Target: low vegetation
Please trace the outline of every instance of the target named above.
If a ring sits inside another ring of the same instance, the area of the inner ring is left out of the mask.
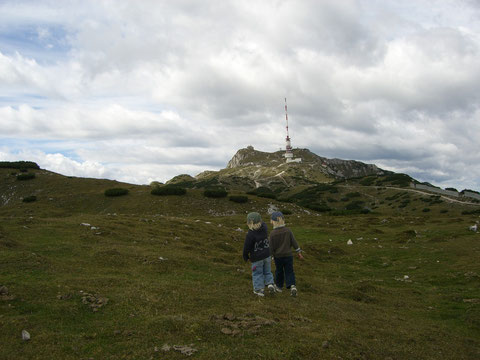
[[[124,188],[113,188],[105,190],[104,195],[108,197],[115,197],[127,195],[129,192],[129,190]]]
[[[36,178],[35,173],[22,173],[17,175],[16,174],[16,179],[20,181],[30,180]]]
[[[151,190],[151,194],[154,195],[160,196],[175,195],[185,195],[188,191],[183,187],[175,185],[166,185],[164,186],[155,187],[155,188]]]
[[[220,198],[227,197],[228,193],[224,188],[207,188],[203,193],[205,197],[212,198]]]
[[[238,203],[246,203],[248,202],[248,198],[247,196],[239,195],[233,195],[229,197],[229,200]]]

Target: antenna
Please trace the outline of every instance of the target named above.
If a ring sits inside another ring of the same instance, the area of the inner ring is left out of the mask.
[[[286,125],[287,137],[287,141],[290,140],[289,135],[288,118],[287,104],[287,100],[285,97],[285,111]]]
[[[287,162],[289,162],[293,160],[293,154],[290,137],[289,136],[288,117],[287,104],[287,100],[285,97],[285,109],[286,129],[287,134],[286,139],[286,151],[284,156],[285,156]]]

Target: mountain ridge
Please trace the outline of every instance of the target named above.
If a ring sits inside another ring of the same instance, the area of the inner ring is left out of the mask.
[[[294,149],[294,155],[302,162],[286,162],[283,151],[269,152],[260,151],[248,146],[237,151],[224,169],[213,171],[208,170],[200,173],[194,177],[183,174],[175,177],[168,181],[167,184],[173,184],[184,183],[185,181],[196,182],[200,185],[221,185],[236,188],[254,188],[265,187],[273,189],[284,188],[290,188],[300,185],[309,185],[321,183],[329,183],[340,180],[375,175],[379,176],[393,173],[382,169],[373,164],[367,164],[354,160],[331,159],[319,156],[307,149]]]

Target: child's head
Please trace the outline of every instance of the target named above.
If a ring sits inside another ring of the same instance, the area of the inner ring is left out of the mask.
[[[271,223],[272,223],[274,227],[282,226],[285,225],[285,222],[283,214],[279,211],[274,211],[271,215]]]
[[[256,212],[252,212],[247,215],[247,226],[248,226],[250,230],[258,230],[261,226],[262,224],[262,220],[260,214]]]

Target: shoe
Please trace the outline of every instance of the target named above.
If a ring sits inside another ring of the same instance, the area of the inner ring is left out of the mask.
[[[253,292],[254,294],[259,296],[260,297],[264,297],[264,291],[262,290],[254,290]]]
[[[290,289],[291,293],[291,296],[295,297],[297,294],[297,290],[295,285],[292,285]]]
[[[270,293],[271,294],[273,295],[275,292],[275,288],[273,284],[270,284],[267,286]]]
[[[281,287],[280,289],[276,284],[273,285],[274,287],[275,292],[281,293],[282,291]]]

